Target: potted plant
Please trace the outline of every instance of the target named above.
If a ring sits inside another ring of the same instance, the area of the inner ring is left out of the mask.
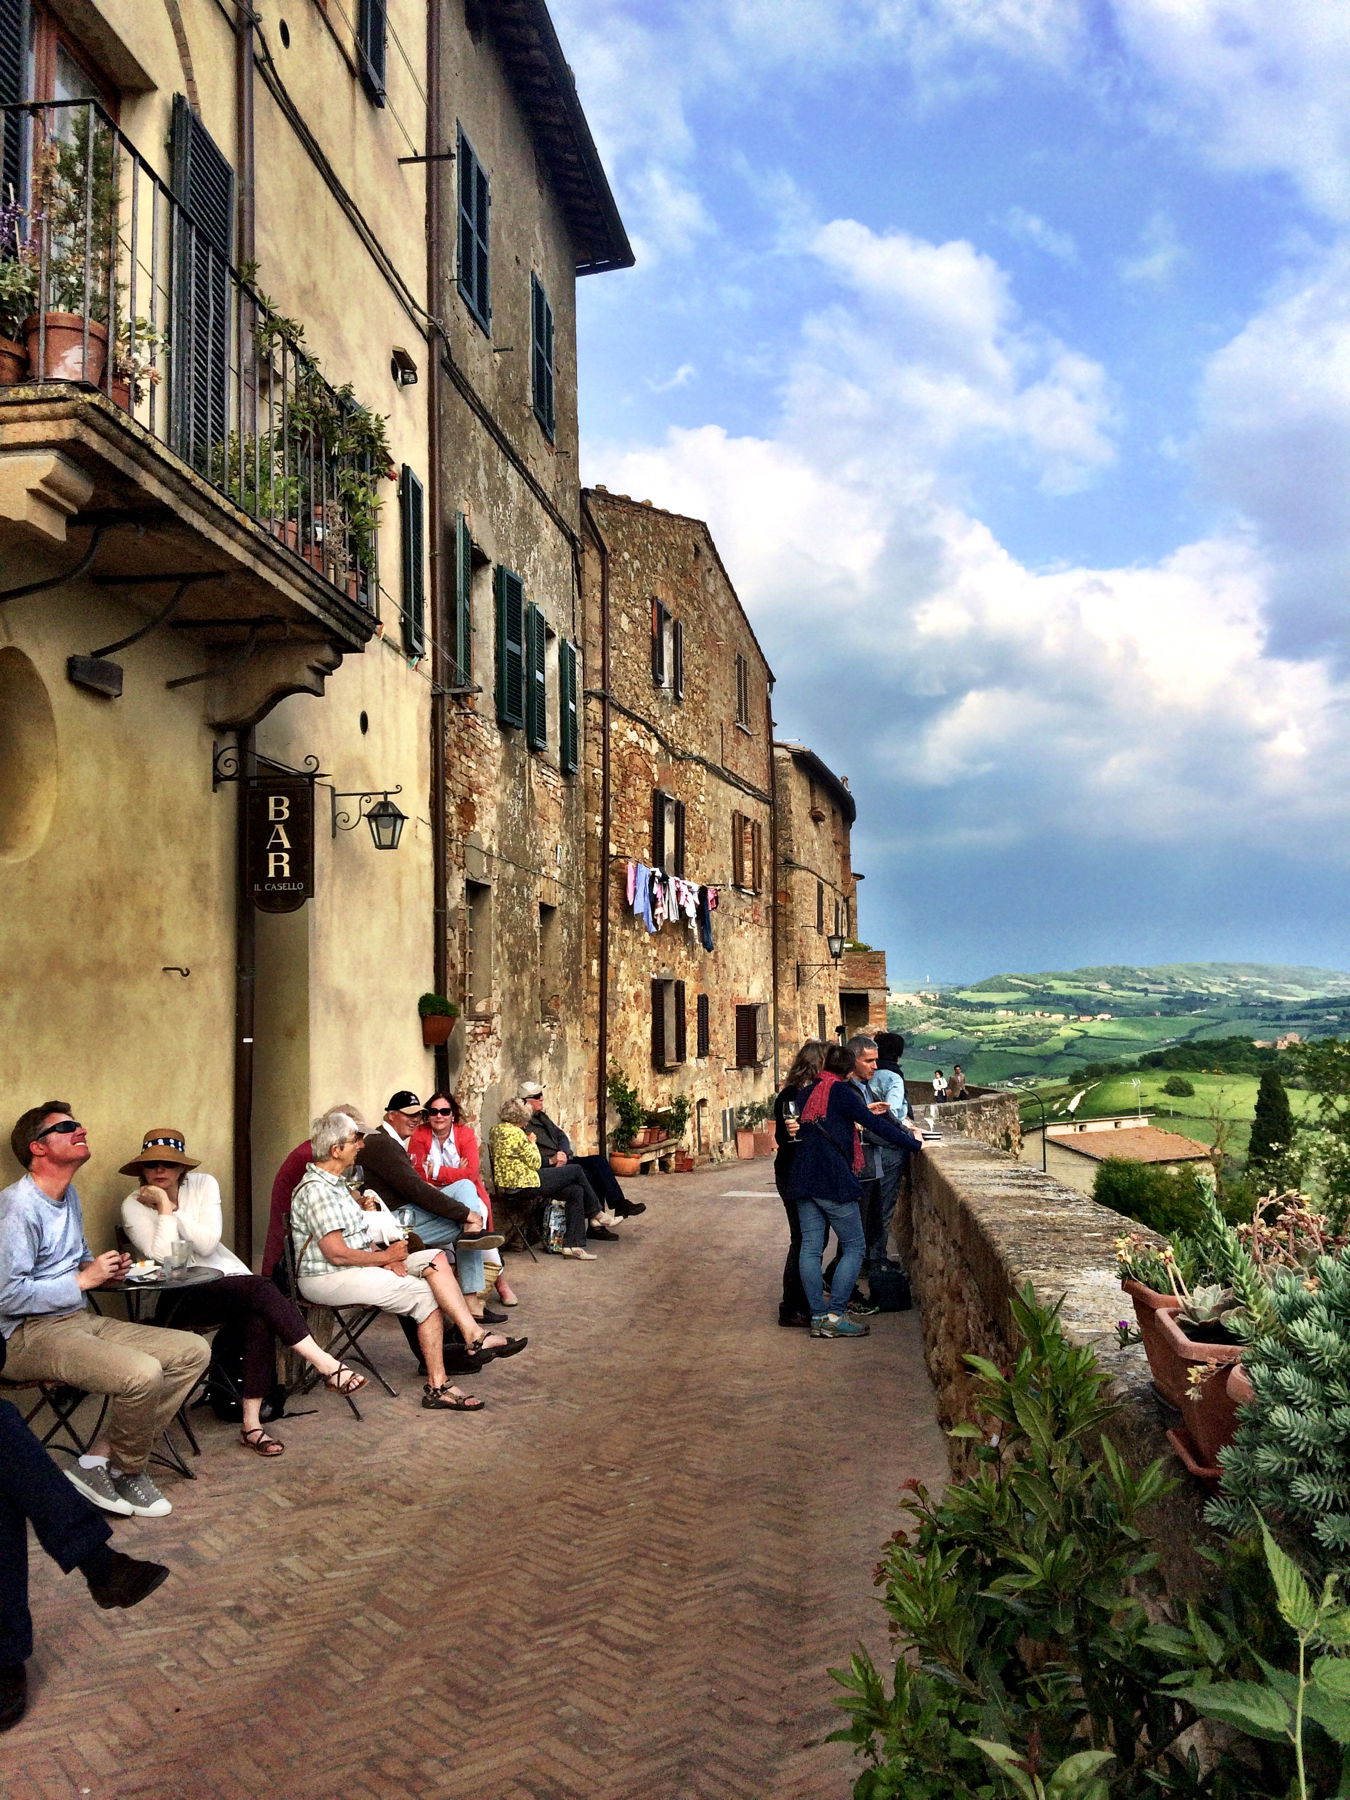
[[[114,138],[110,126],[91,105],[71,110],[69,135],[47,135],[35,159],[31,218],[42,239],[39,268],[45,256],[45,282],[38,298],[39,308],[22,323],[30,368],[36,380],[71,380],[100,386],[106,369],[113,287],[113,238],[117,199]]]
[[[28,356],[22,337],[23,321],[34,308],[37,286],[36,260],[25,236],[27,209],[15,202],[0,207],[0,385],[15,385],[28,379]]]
[[[746,1102],[736,1109],[736,1140],[738,1157],[743,1160],[749,1160],[764,1154],[772,1154],[775,1147],[773,1132],[764,1132],[763,1127],[771,1109],[765,1102]]]
[[[423,994],[418,1001],[418,1010],[421,1020],[424,1046],[434,1047],[446,1044],[453,1031],[459,1015],[459,1008],[443,996],[429,992]]]
[[[162,379],[161,357],[168,351],[168,335],[144,317],[139,316],[132,320],[124,320],[119,324],[113,351],[113,378],[110,385],[111,398],[126,411],[133,411]]]
[[[640,1159],[631,1154],[638,1132],[642,1129],[645,1112],[635,1087],[627,1081],[616,1065],[612,1065],[607,1078],[607,1093],[610,1104],[617,1116],[617,1121],[610,1133],[610,1165],[616,1175],[637,1175],[641,1166]]]

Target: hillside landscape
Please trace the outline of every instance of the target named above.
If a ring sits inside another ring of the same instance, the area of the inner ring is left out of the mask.
[[[997,1083],[1020,1078],[1041,1083],[1067,1077],[1092,1062],[1130,1061],[1145,1052],[1212,1039],[1243,1037],[1273,1042],[1294,1035],[1303,1038],[1350,1034],[1350,973],[1310,967],[1237,963],[1184,963],[1142,967],[1110,965],[1062,971],[998,974],[967,986],[891,995],[889,1025],[906,1036],[905,1072],[917,1080],[959,1061],[974,1084]]]

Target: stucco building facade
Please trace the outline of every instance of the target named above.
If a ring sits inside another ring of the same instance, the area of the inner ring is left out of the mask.
[[[773,1089],[774,1000],[771,672],[704,523],[600,489],[583,493],[586,663],[587,950],[587,1030],[596,1088],[589,1113],[597,1131],[605,1113],[603,1085],[606,1068],[615,1065],[653,1111],[684,1095],[692,1107],[685,1143],[705,1160],[733,1152],[738,1110],[766,1101]],[[678,879],[677,914],[652,928],[638,911],[653,869]]]

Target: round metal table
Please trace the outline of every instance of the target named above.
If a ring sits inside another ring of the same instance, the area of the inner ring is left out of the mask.
[[[221,1279],[224,1272],[211,1267],[195,1266],[166,1272],[162,1277],[150,1281],[121,1279],[106,1282],[87,1292],[98,1310],[98,1296],[106,1294],[119,1294],[125,1302],[129,1323],[143,1323],[148,1301],[157,1301],[161,1297],[171,1298],[186,1290]],[[171,1319],[171,1308],[166,1308],[166,1317],[159,1323],[168,1324]]]

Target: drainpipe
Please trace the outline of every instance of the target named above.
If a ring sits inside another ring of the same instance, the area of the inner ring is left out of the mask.
[[[236,100],[237,228],[236,263],[245,264],[254,261],[255,252],[254,35],[254,16],[251,5],[246,1],[238,6],[236,32]]]
[[[610,678],[610,553],[583,492],[581,498],[582,510],[600,557],[601,713],[601,784],[599,968],[597,1055],[597,1108],[598,1154],[605,1155],[607,1110],[609,963],[609,925],[611,874],[610,838],[611,828],[611,701]]]
[[[441,358],[433,333],[428,333],[428,509],[431,522],[429,557],[432,662],[431,741],[431,807],[433,875],[433,987],[443,995],[448,985],[449,876],[446,809],[448,736],[445,635],[447,627],[442,581],[444,525],[441,450]],[[439,288],[444,232],[440,164],[424,164],[426,185],[427,289],[428,312],[434,318],[439,316]],[[438,0],[427,0],[428,75],[427,154],[438,153],[442,141],[441,82],[441,6]],[[434,1050],[435,1086],[449,1090],[449,1047],[443,1044]]]
[[[778,813],[774,740],[775,722],[772,715],[772,681],[766,696],[766,733],[768,764],[768,790],[770,797],[770,886],[769,891],[771,935],[771,1005],[774,1087],[775,1094],[781,1085],[779,1020],[779,979],[780,959],[778,894],[779,872],[778,837]]]
[[[253,729],[245,727],[236,733],[238,760],[235,887],[236,919],[235,979],[235,1036],[233,1082],[233,1141],[234,1251],[251,1266],[253,1242],[252,1123],[256,973],[256,912],[245,890],[247,777],[254,771]]]

